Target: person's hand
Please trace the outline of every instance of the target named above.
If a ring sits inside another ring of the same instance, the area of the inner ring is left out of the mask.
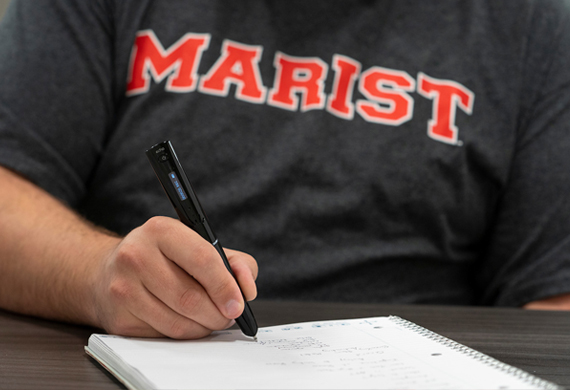
[[[208,335],[211,331],[224,329],[232,325],[234,319],[242,314],[244,302],[238,285],[226,268],[220,256],[214,247],[192,230],[177,220],[165,217],[154,217],[126,236],[103,262],[97,265],[93,276],[94,296],[94,309],[97,323],[112,334],[146,337],[165,336],[178,339],[197,338]],[[257,263],[251,256],[238,251],[226,250],[227,258],[247,301],[256,297]]]

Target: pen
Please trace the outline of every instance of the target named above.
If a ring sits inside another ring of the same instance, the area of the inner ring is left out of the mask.
[[[193,189],[181,165],[170,141],[164,141],[153,146],[145,152],[157,177],[171,202],[181,222],[195,231],[214,246],[221,257],[230,274],[235,278],[223,249],[219,241],[211,228],[207,218]],[[255,337],[258,327],[252,311],[244,296],[244,311],[235,321],[246,336]]]

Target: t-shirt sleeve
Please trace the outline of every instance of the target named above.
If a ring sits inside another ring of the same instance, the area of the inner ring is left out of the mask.
[[[511,168],[508,185],[501,199],[479,281],[484,304],[519,306],[531,301],[558,294],[570,292],[570,16],[569,3],[560,1],[556,7],[552,1],[534,2],[538,7],[530,18],[530,27],[526,45],[520,98],[521,102],[518,122],[516,152]]]
[[[90,177],[96,165],[113,119],[112,37],[113,33],[110,5],[102,1],[60,1],[12,0],[0,27],[0,164],[17,171],[73,207],[85,193]]]

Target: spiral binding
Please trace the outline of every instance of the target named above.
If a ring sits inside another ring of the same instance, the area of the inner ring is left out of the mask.
[[[397,325],[452,349],[497,370],[508,374],[523,381],[524,383],[544,389],[551,390],[559,390],[561,387],[553,383],[537,377],[518,368],[509,365],[489,356],[432,331],[398,316],[389,316],[389,320],[393,322]]]

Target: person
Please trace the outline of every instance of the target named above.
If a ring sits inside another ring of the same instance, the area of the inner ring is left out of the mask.
[[[114,334],[195,338],[229,326],[243,308],[243,297],[213,247],[177,220],[143,152],[159,142],[170,138],[224,247],[248,251],[227,250],[231,266],[246,298],[280,299],[570,308],[570,128],[570,10],[567,0],[523,1],[290,1],[136,0],[47,1],[13,0],[0,28],[0,307],[21,313],[96,326]]]

